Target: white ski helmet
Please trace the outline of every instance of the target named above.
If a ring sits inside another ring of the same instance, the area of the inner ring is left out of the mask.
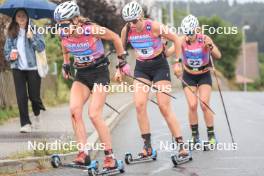
[[[187,34],[193,32],[199,27],[199,23],[198,19],[194,16],[193,15],[189,15],[187,16],[182,20],[181,24],[181,28],[184,34]]]
[[[135,1],[133,1],[125,5],[123,9],[122,10],[122,16],[125,21],[132,21],[138,19],[141,15],[143,11],[143,9],[139,3]]]
[[[54,19],[57,21],[69,20],[75,17],[75,16],[79,16],[80,14],[79,6],[73,1],[68,1],[63,3],[62,3],[57,6],[54,12]]]

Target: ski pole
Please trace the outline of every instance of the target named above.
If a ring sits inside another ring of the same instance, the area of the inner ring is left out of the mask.
[[[149,84],[133,76],[127,74],[125,75],[132,79],[136,80],[150,87],[151,87],[153,86]],[[168,96],[174,99],[176,99],[176,97],[166,92],[162,91],[155,87],[153,87],[153,89],[167,95]]]
[[[120,114],[120,112],[114,108],[114,107],[109,104],[110,103],[105,102],[106,107],[107,106],[114,111],[119,114]],[[74,77],[70,75],[69,74],[69,79],[73,81],[74,79]]]
[[[226,108],[224,101],[224,100],[220,86],[218,78],[216,72],[213,60],[211,54],[209,54],[210,59],[212,66],[213,73],[216,80],[217,86],[218,86],[218,90],[220,95],[221,101],[223,106],[226,119],[229,129],[230,134],[232,141],[233,144],[234,142],[234,140],[232,132],[231,127],[228,116]]]

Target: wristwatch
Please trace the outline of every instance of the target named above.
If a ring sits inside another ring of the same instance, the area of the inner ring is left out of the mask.
[[[174,64],[177,63],[181,63],[182,61],[182,59],[181,58],[177,58],[174,60]]]

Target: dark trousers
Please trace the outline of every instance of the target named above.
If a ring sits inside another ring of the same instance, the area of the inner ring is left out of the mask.
[[[45,108],[40,97],[40,93],[41,79],[39,75],[38,74],[37,70],[28,71],[24,71],[16,69],[13,69],[13,75],[15,86],[17,100],[20,116],[20,120],[21,126],[23,126],[27,124],[31,124],[31,122],[29,117],[28,102],[28,97],[30,100],[32,105],[32,109],[35,116],[37,116],[40,114],[40,110],[45,110]]]

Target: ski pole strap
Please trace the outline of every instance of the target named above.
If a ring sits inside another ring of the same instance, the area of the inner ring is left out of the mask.
[[[116,68],[123,68],[127,63],[126,58],[126,54],[121,54],[123,55],[118,56],[118,66],[117,64]]]

